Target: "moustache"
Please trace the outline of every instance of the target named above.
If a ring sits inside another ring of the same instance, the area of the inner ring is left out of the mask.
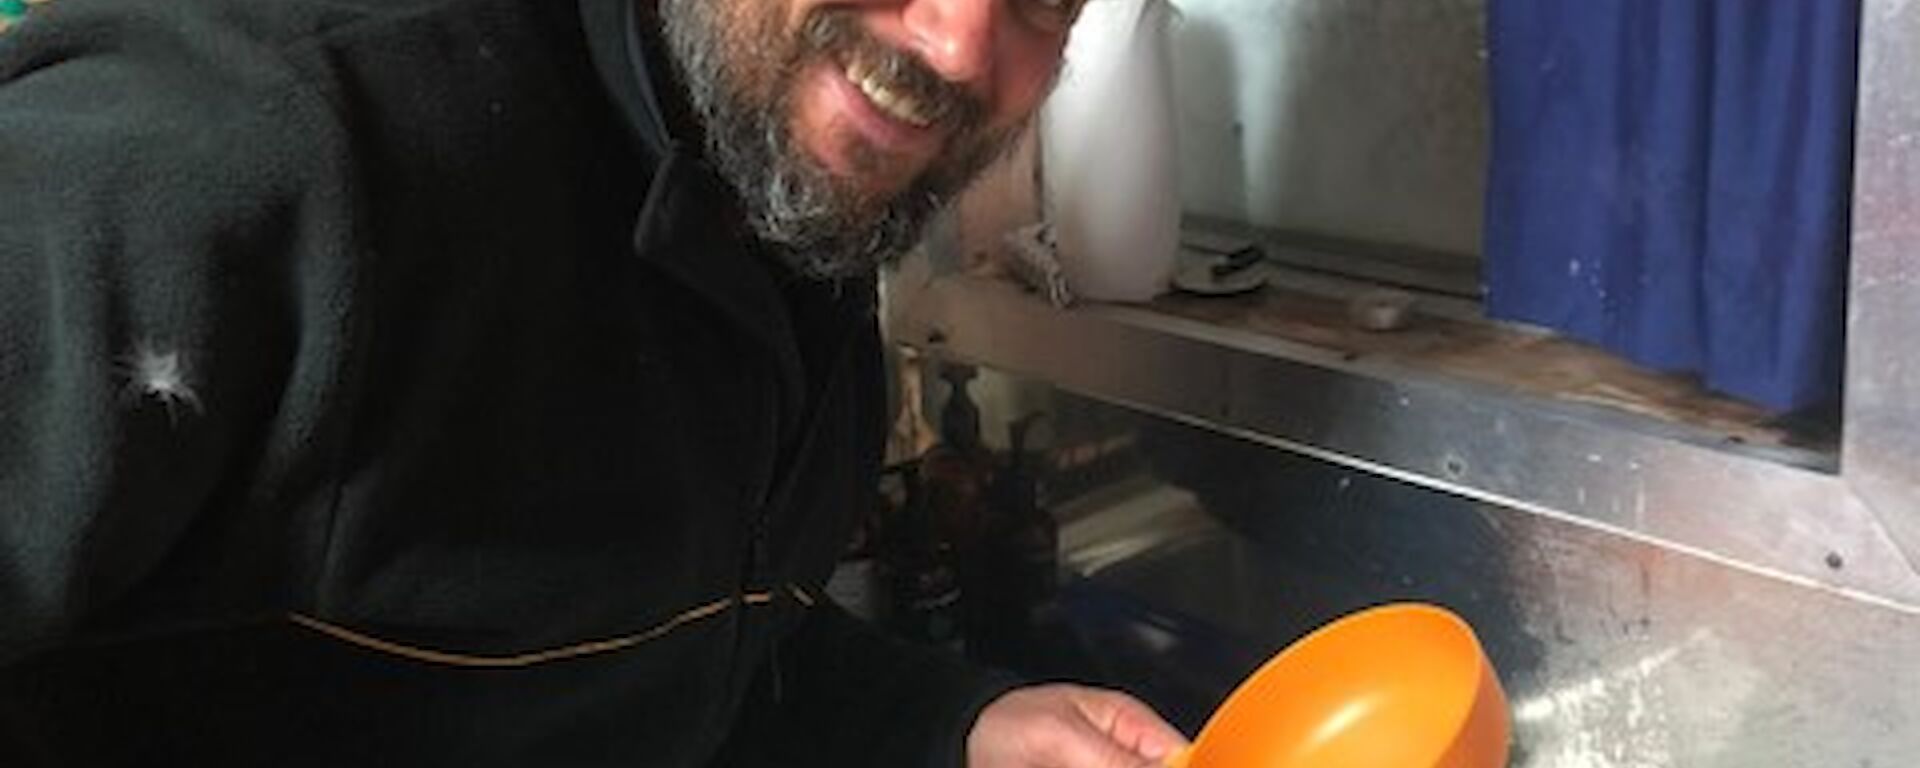
[[[823,57],[844,67],[858,63],[879,80],[880,85],[917,103],[932,125],[948,127],[954,135],[975,131],[984,125],[988,112],[987,106],[971,91],[942,77],[916,56],[900,50],[879,40],[866,30],[850,12],[842,9],[825,9],[814,12],[803,25],[800,36],[801,46],[793,66],[795,70],[814,57]]]

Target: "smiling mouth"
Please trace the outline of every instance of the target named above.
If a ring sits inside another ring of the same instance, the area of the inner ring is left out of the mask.
[[[915,94],[886,75],[884,65],[873,64],[868,57],[855,56],[843,64],[843,74],[866,98],[877,111],[899,122],[917,129],[930,129],[946,111]]]

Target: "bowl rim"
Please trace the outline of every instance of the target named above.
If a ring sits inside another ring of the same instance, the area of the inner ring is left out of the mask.
[[[1443,624],[1462,633],[1476,653],[1479,661],[1472,677],[1473,694],[1462,699],[1455,712],[1449,713],[1448,720],[1454,737],[1434,757],[1444,759],[1461,740],[1463,728],[1472,716],[1483,693],[1483,679],[1494,674],[1491,662],[1471,625],[1456,613],[1440,605],[1422,602],[1402,601],[1377,605],[1350,612],[1324,624],[1290,643],[1245,677],[1212,713],[1193,741],[1187,755],[1189,759],[1204,755],[1208,734],[1216,730],[1218,721],[1242,699],[1250,695],[1251,683],[1306,647],[1319,644],[1312,641],[1340,630],[1350,624],[1370,621],[1383,614],[1402,615],[1420,615],[1440,619]]]

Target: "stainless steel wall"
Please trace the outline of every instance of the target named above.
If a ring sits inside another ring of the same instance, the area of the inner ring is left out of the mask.
[[[1920,47],[1920,5],[1903,0],[1866,0],[1863,10],[1860,94],[1849,329],[1845,470],[1852,487],[1881,516],[1913,562],[1920,565],[1920,345],[1914,342],[1920,331]]]
[[[1920,765],[1920,611],[1810,588],[1573,522],[1475,502],[1288,453],[1245,439],[1055,391],[1049,399],[1068,441],[1086,439],[1088,429],[1130,433],[1153,480],[1139,492],[1160,501],[1134,504],[1112,498],[1071,515],[1064,537],[1066,560],[1091,580],[1236,639],[1258,653],[1232,657],[1245,673],[1261,655],[1348,611],[1389,601],[1420,600],[1447,605],[1466,617],[1483,637],[1510,695],[1516,734],[1514,765],[1538,768],[1829,766],[1842,768]],[[1154,685],[1137,663],[1118,667],[1116,684]],[[1225,682],[1213,678],[1202,689],[1225,694]]]

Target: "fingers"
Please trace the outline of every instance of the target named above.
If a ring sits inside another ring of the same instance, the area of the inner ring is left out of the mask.
[[[1055,744],[1057,764],[1063,768],[1146,768],[1160,765],[1160,756],[1146,755],[1115,739],[1086,719],[1068,718],[1069,733]]]
[[[968,738],[968,758],[971,768],[1159,768],[1165,759],[1184,748],[1187,740],[1146,705],[1124,694],[1072,685],[1050,685],[1012,691],[989,705],[981,714]]]
[[[1076,690],[1075,702],[1086,719],[1110,739],[1144,758],[1157,762],[1186,747],[1188,740],[1147,705],[1130,696],[1119,692],[1087,688]]]

